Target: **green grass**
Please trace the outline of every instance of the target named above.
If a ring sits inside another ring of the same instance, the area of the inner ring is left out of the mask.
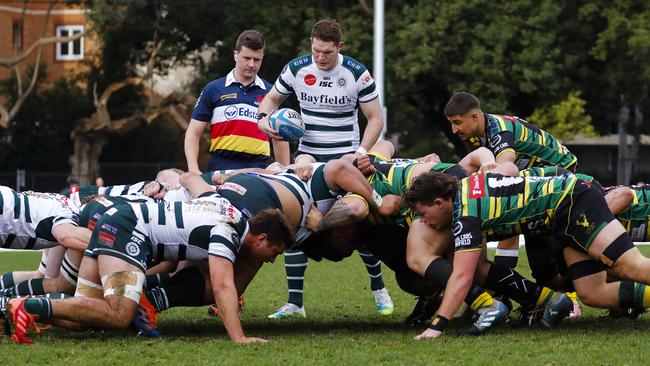
[[[376,314],[367,275],[360,259],[356,255],[339,263],[326,262],[310,264],[306,274],[305,304],[308,318],[276,322],[265,318],[284,302],[287,296],[282,258],[274,264],[265,266],[247,292],[243,323],[247,335],[270,339],[269,344],[238,346],[229,341],[219,320],[208,316],[205,307],[173,309],[164,313],[160,323],[163,339],[141,339],[129,332],[77,333],[56,329],[47,330],[33,337],[35,343],[31,346],[12,344],[5,336],[0,343],[4,365],[64,364],[69,365],[108,364],[159,365],[166,364],[200,365],[207,364],[232,365],[375,364],[542,365],[602,365],[647,364],[650,357],[647,343],[648,314],[635,321],[600,319],[604,311],[583,308],[583,317],[566,321],[557,329],[502,327],[483,337],[473,338],[455,336],[456,331],[467,324],[453,324],[444,337],[436,341],[416,342],[411,339],[421,330],[406,328],[402,323],[416,302],[413,297],[400,291],[391,272],[384,267],[384,278],[396,305],[396,312],[390,317],[381,317]],[[39,258],[38,253],[0,253],[0,272],[19,269],[26,270],[36,268]],[[520,270],[525,274],[525,254],[520,260]]]

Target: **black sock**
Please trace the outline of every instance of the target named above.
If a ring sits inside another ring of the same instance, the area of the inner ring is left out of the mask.
[[[158,286],[162,286],[166,285],[169,281],[171,277],[170,274],[166,273],[156,273],[158,274],[153,274],[145,276],[145,288],[150,289],[151,289]]]
[[[486,277],[484,288],[489,289],[506,296],[520,303],[522,306],[535,305],[539,296],[541,291],[541,287],[534,283],[526,279],[517,272],[510,268],[499,264],[493,263]]]
[[[514,256],[499,255],[494,257],[494,263],[497,264],[503,265],[507,267],[512,269],[516,268],[518,261],[518,257]]]
[[[171,307],[186,306],[197,306],[204,305],[205,285],[205,279],[203,275],[197,267],[189,267],[183,269],[170,278],[169,282],[166,285],[149,290],[145,293],[147,297],[157,310],[161,311]]]

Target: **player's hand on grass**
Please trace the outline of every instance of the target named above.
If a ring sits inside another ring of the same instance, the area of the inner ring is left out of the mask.
[[[415,337],[414,336],[414,340],[418,340],[433,339],[443,336],[443,332],[438,330],[430,329],[432,328],[428,328],[419,335]]]
[[[262,338],[252,337],[242,337],[242,338],[235,340],[234,341],[239,344],[258,343],[268,343],[268,340]]]
[[[269,137],[273,139],[279,140],[283,140],[277,132],[271,128],[270,121],[270,116],[271,112],[269,114],[265,116],[257,122],[258,128],[260,131]]]
[[[376,170],[374,166],[370,160],[369,156],[364,154],[365,155],[354,154],[358,156],[355,160],[355,164],[356,166],[363,175],[366,176],[373,174]]]
[[[382,197],[382,204],[378,207],[378,211],[381,215],[388,216],[393,216],[399,214],[401,207],[401,197],[393,194],[389,194]]]

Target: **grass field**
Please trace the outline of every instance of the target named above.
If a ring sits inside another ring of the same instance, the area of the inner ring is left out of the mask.
[[[248,335],[270,339],[268,344],[238,346],[229,341],[219,320],[208,316],[205,307],[173,309],[164,313],[159,325],[165,337],[158,339],[141,339],[130,332],[76,333],[53,329],[34,336],[32,346],[12,344],[5,336],[0,343],[4,365],[40,365],[49,364],[82,365],[100,364],[165,365],[171,364],[194,365],[212,364],[225,365],[385,364],[532,365],[641,365],[650,363],[650,351],[647,346],[649,315],[642,315],[637,321],[600,319],[603,311],[583,308],[583,317],[565,321],[556,329],[502,327],[483,337],[456,337],[456,331],[467,324],[453,324],[444,337],[435,341],[416,342],[411,339],[421,330],[406,328],[402,323],[416,302],[413,297],[400,291],[395,283],[393,273],[384,267],[384,277],[396,305],[396,312],[391,317],[381,317],[376,314],[367,275],[360,259],[356,255],[339,263],[311,263],[306,275],[305,304],[308,318],[273,321],[265,318],[286,300],[286,289],[282,257],[274,265],[266,265],[252,284],[246,295],[246,308],[243,314],[243,325]],[[0,253],[0,272],[36,268],[40,254],[22,253]],[[520,270],[525,274],[525,254],[520,261]],[[647,256],[650,248],[643,247]]]

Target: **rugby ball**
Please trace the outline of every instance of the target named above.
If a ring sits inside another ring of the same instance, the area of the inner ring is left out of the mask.
[[[303,135],[305,131],[305,125],[300,114],[294,110],[289,108],[282,108],[272,113],[269,118],[271,128],[280,135],[283,140],[288,141],[294,141],[300,139]]]

